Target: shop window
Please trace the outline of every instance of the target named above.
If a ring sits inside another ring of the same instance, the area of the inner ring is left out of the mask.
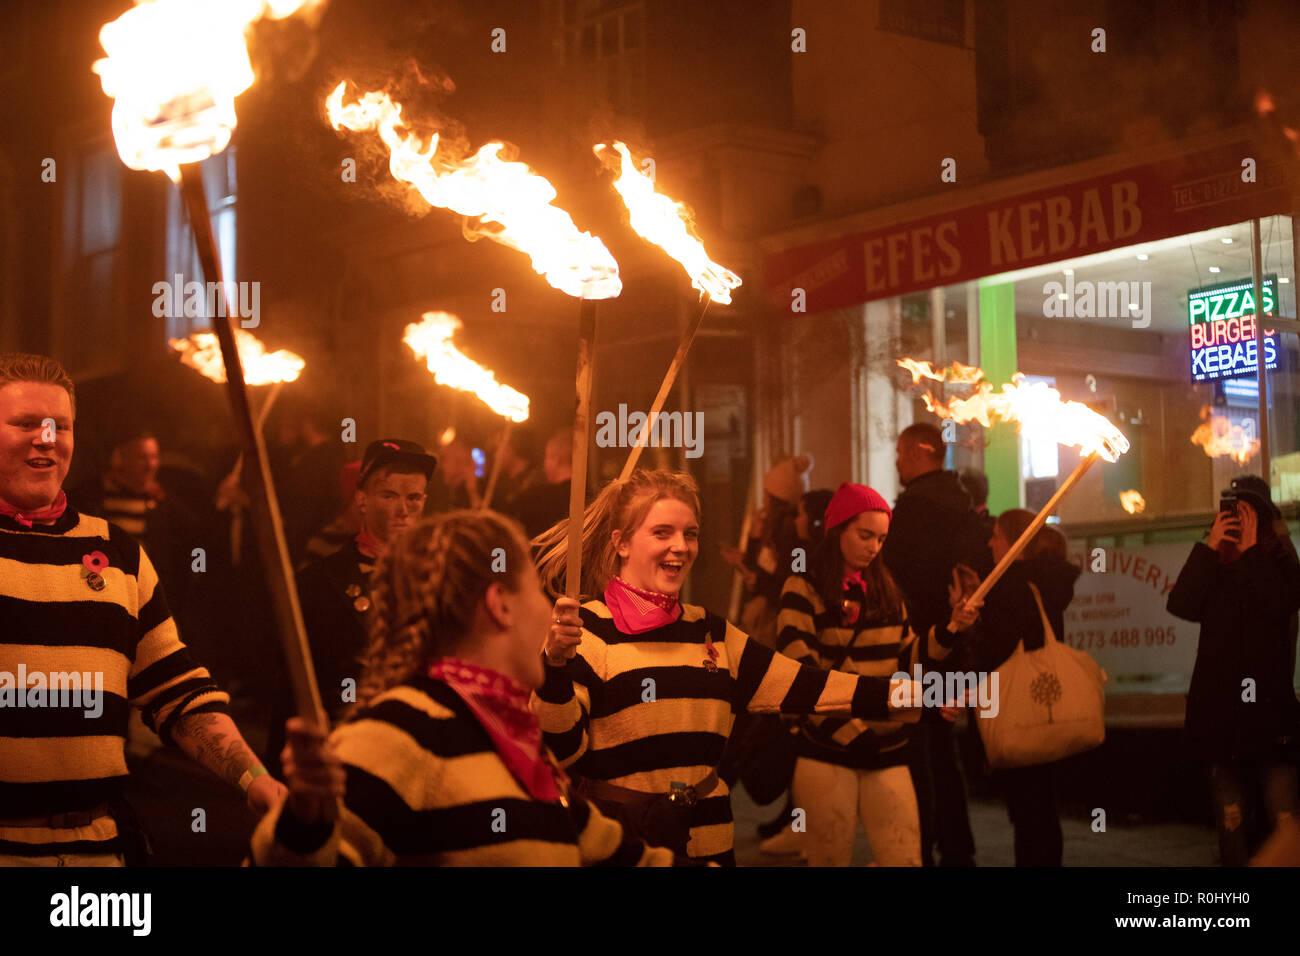
[[[1117,463],[1100,463],[1061,504],[1064,525],[1131,521],[1136,516],[1161,522],[1162,533],[1192,533],[1217,506],[1218,493],[1235,475],[1263,473],[1261,448],[1267,437],[1270,485],[1279,504],[1300,501],[1300,343],[1295,332],[1296,296],[1291,217],[1277,215],[1261,220],[1262,308],[1257,320],[1266,341],[1268,415],[1266,437],[1262,432],[1258,411],[1251,223],[1247,221],[983,279],[983,283],[1009,291],[1001,315],[983,314],[974,325],[962,308],[963,300],[975,301],[975,283],[945,288],[945,299],[957,312],[946,325],[948,359],[973,354],[970,337],[983,321],[1004,332],[1014,328],[1014,369],[1105,415],[1130,441],[1130,449]],[[971,426],[986,451],[954,445],[953,464],[985,467],[1000,506],[1040,507],[1075,465],[1078,453],[1041,436],[1021,436],[1015,445],[1019,461],[988,452],[990,432]],[[1143,498],[1142,510],[1129,512],[1124,501],[1136,490]]]

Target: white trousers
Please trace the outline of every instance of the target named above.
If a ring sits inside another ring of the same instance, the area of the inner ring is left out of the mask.
[[[876,770],[859,770],[800,757],[797,761],[792,786],[794,806],[805,811],[806,833],[802,841],[809,866],[847,866],[851,863],[857,820],[861,820],[871,846],[875,863],[882,866],[921,866],[918,806],[909,770],[905,764]]]

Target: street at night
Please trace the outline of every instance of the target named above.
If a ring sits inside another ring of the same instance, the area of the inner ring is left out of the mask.
[[[538,887],[531,868],[647,866],[765,872],[665,877],[640,914],[715,931],[697,881],[756,933],[762,896],[814,888],[889,907],[885,939],[948,947],[930,927],[997,928],[999,940],[1188,929],[1223,941],[1288,923],[1276,867],[1300,867],[1300,335],[1295,217],[1300,206],[1300,7],[1283,0],[8,0],[0,6],[0,814],[0,919],[17,934],[79,931],[180,941],[214,900],[253,938],[375,941],[428,913],[491,927],[526,899],[581,938],[625,918],[598,900],[637,888],[628,875]]]

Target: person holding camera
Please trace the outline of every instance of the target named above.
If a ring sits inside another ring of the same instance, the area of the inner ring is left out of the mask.
[[[1253,786],[1259,785],[1271,829],[1280,817],[1295,816],[1300,809],[1296,769],[1300,758],[1300,706],[1292,686],[1295,646],[1293,617],[1300,608],[1300,563],[1263,479],[1249,476],[1234,479],[1222,496],[1220,509],[1206,541],[1195,544],[1170,594],[1166,607],[1172,615],[1201,624],[1195,664],[1187,699],[1185,730],[1193,746],[1211,761],[1211,790],[1223,866],[1246,865],[1250,850],[1248,801]]]

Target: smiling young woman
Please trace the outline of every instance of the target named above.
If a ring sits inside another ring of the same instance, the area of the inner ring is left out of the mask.
[[[679,603],[678,594],[699,551],[700,510],[696,485],[689,475],[665,471],[636,471],[629,479],[608,484],[585,513],[583,543],[583,593],[602,595],[581,605],[568,597],[557,600],[545,650],[546,678],[532,700],[549,746],[566,768],[581,778],[581,792],[648,842],[669,846],[696,859],[734,866],[734,832],[728,787],[715,773],[737,713],[823,714],[879,719],[919,719],[919,710],[891,710],[890,678],[865,677],[808,667],[758,644],[725,620],[697,606]],[[544,549],[539,564],[542,579],[556,590],[565,568],[565,523],[560,523],[533,542]]]

